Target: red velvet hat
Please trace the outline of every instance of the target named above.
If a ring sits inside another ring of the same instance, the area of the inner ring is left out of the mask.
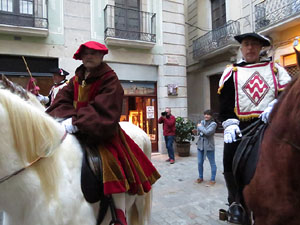
[[[84,48],[84,47],[99,51],[103,53],[104,53],[104,55],[108,53],[108,50],[106,46],[100,43],[94,41],[91,41],[87,42],[83,44],[81,44],[79,48],[73,56],[73,58],[77,60],[81,60],[82,59],[81,55]]]

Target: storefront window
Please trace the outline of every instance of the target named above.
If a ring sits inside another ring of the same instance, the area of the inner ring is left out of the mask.
[[[157,119],[156,117],[157,113],[156,106],[157,108],[156,95],[156,83],[145,83],[125,82],[121,82],[124,89],[125,94],[123,102],[123,106],[122,113],[120,121],[128,121],[134,124],[144,130],[148,135],[152,143],[152,151],[158,151],[157,142]]]

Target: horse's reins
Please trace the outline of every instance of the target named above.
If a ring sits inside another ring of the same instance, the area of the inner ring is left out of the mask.
[[[1,178],[0,180],[0,184],[8,180],[12,177],[20,173],[30,167],[43,158],[46,158],[42,156],[39,156],[39,157],[30,163],[26,166],[16,171],[9,175],[7,175]],[[66,130],[65,132],[62,138],[61,137],[61,142],[60,144],[64,141],[67,135],[67,134]]]

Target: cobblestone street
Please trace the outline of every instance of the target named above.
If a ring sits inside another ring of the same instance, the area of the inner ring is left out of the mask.
[[[210,166],[208,160],[205,160],[204,165],[204,183],[199,184],[195,183],[198,175],[197,164],[197,152],[195,143],[196,139],[191,146],[191,155],[188,157],[176,157],[175,164],[170,164],[164,161],[167,159],[167,154],[152,154],[152,161],[162,176],[155,185],[153,191],[153,201],[151,219],[151,225],[215,225],[228,224],[219,220],[218,215],[219,209],[222,208],[226,209],[226,199],[227,193],[224,179],[222,174],[223,170],[222,161],[223,138],[222,134],[215,134],[216,148],[216,163],[218,168],[217,172],[216,183],[214,186],[208,187],[205,185],[210,178]]]

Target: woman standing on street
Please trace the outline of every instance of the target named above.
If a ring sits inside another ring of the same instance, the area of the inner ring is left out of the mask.
[[[215,184],[217,182],[215,181],[216,173],[217,169],[215,161],[215,147],[214,136],[216,129],[217,125],[214,121],[212,114],[213,115],[211,110],[207,110],[205,111],[204,112],[204,120],[201,121],[197,126],[197,130],[199,134],[199,138],[197,142],[198,167],[199,178],[196,181],[196,183],[202,183],[203,181],[203,166],[205,158],[207,157],[210,163],[211,169],[211,178],[209,182],[208,181],[207,186],[211,186]]]

